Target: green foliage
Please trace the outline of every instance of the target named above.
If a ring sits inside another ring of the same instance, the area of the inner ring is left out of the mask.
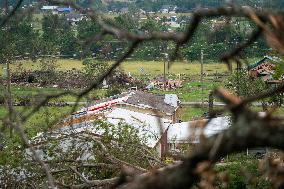
[[[40,72],[41,72],[40,76],[39,81],[42,85],[46,85],[52,83],[56,78],[56,74],[57,70],[56,61],[55,59],[42,59],[40,62]]]
[[[100,32],[101,28],[95,23],[87,19],[82,20],[73,26],[66,19],[65,15],[60,15],[44,14],[43,19],[34,21],[31,16],[16,24],[16,20],[11,20],[10,26],[0,32],[0,48],[4,51],[0,55],[0,59],[5,60],[4,55],[11,58],[16,55],[23,55],[36,60],[38,55],[56,55],[60,54],[70,57],[82,58],[92,56],[102,59],[115,59],[123,54],[127,49],[129,44],[123,41],[119,41],[112,36],[108,35],[104,38],[107,43],[98,42],[94,42],[83,44],[77,42],[88,41]],[[205,59],[216,59],[224,52],[233,47],[247,38],[245,34],[247,30],[255,27],[247,20],[242,20],[234,17],[230,22],[213,29],[214,21],[209,20],[205,20],[200,24],[196,34],[191,38],[191,43],[184,45],[181,49],[181,54],[188,60],[200,60],[200,51],[204,49],[205,55]],[[147,15],[147,20],[143,21],[140,20],[139,10],[137,5],[132,4],[129,7],[129,13],[115,17],[114,19],[105,19],[106,23],[119,27],[134,33],[139,33],[143,32],[148,33],[168,31],[169,29],[179,31],[185,30],[185,28],[171,28],[162,22],[168,19],[164,16],[161,21],[156,21],[152,16]],[[165,56],[161,53],[169,53],[162,41],[144,42],[133,54],[131,58],[149,60],[161,60]],[[266,54],[268,49],[263,39],[261,39],[251,48],[245,49],[241,55],[248,56],[252,54],[255,56]],[[183,20],[190,21],[191,17],[182,16]],[[167,3],[160,1],[159,7]],[[37,28],[33,27],[34,23],[41,26]],[[171,43],[166,46],[172,47]],[[217,21],[225,21],[221,19]]]
[[[284,75],[284,62],[281,58],[281,61],[277,62],[275,69],[275,71],[273,77],[275,79],[282,79],[282,78]]]
[[[271,88],[272,86],[267,84],[260,78],[250,78],[245,70],[241,69],[242,70],[236,71],[231,75],[227,81],[226,86],[229,89],[236,94],[242,98],[244,98],[252,96],[260,93]],[[264,109],[266,109],[266,104],[270,103],[279,107],[283,104],[283,93],[278,93],[280,94],[272,95],[267,99],[262,99],[261,104],[262,102],[263,108]]]
[[[132,126],[122,123],[121,123],[117,125],[111,125],[104,122],[95,122],[96,128],[98,131],[99,129],[101,133],[102,131],[102,136],[101,141],[105,144],[106,144],[111,154],[112,154],[116,157],[127,162],[132,163],[141,167],[148,168],[149,164],[149,163],[145,157],[140,153],[145,150],[142,149],[144,148],[148,148],[144,145],[144,143],[147,139],[147,135],[140,137],[138,135],[138,129],[136,129]]]
[[[108,68],[108,64],[109,63],[98,60],[95,60],[92,58],[88,58],[84,60],[83,61],[83,65],[85,66],[84,70],[86,75],[91,78],[97,77],[101,74],[105,72],[104,71]]]
[[[229,161],[227,161],[222,165],[217,165],[215,169],[219,172],[223,172],[227,173],[229,177],[229,181],[227,187],[224,188],[228,189],[245,189],[243,188],[252,189],[270,189],[271,187],[271,183],[263,177],[260,173],[258,169],[258,161],[255,157],[251,156],[247,156],[243,154],[235,154],[229,156]]]
[[[0,56],[0,63],[5,63],[8,59],[10,62],[11,58],[12,60],[15,56],[22,55],[29,57],[33,57],[38,49],[37,46],[37,42],[39,38],[39,33],[33,29],[30,17],[26,17],[20,21],[16,20],[16,18],[12,18],[0,31],[0,47],[1,51]],[[1,20],[1,15],[0,18]]]
[[[86,131],[77,135],[72,134],[69,136],[64,134],[59,137],[54,137],[51,135],[46,135],[42,138],[36,138],[42,140],[43,140],[40,146],[34,146],[42,152],[42,158],[46,160],[48,159],[49,165],[52,170],[69,170],[71,166],[77,167],[77,170],[83,174],[88,179],[105,179],[115,177],[120,175],[120,160],[146,169],[150,168],[149,162],[147,158],[149,155],[154,157],[154,153],[143,144],[144,140],[143,136],[138,137],[138,130],[133,128],[134,127],[125,124],[113,125],[100,121],[95,121],[92,128],[96,133],[100,133],[100,137],[90,132]],[[5,174],[1,172],[1,182],[14,183],[21,183],[22,188],[32,183],[38,186],[43,186],[46,182],[45,177],[42,177],[41,167],[36,164],[27,154],[27,152],[17,136],[12,138],[5,137],[4,150],[0,150],[0,165],[5,167]],[[60,172],[53,174],[55,179],[59,179],[65,183],[76,184],[81,183],[80,177],[77,176],[71,171]],[[23,172],[18,172],[18,170],[24,171],[30,176],[17,182],[15,182],[16,178]],[[110,168],[106,167],[95,166],[98,164],[103,164],[110,165]],[[82,164],[89,165],[93,165],[95,167],[89,166],[83,167]],[[85,158],[81,163],[80,158]],[[12,174],[16,177],[11,178]],[[112,162],[112,158],[116,163]]]
[[[85,19],[79,22],[78,23],[76,28],[77,32],[77,37],[76,35],[77,40],[82,41],[87,41],[91,39],[94,36],[99,33],[101,29],[100,28],[97,24],[88,19]],[[93,53],[99,54],[99,48],[101,45],[100,41],[95,43],[91,43],[89,47],[84,49],[83,48],[84,47],[80,46],[80,51],[83,51],[84,50],[85,56],[89,56]],[[79,57],[83,56],[81,52],[76,52],[79,56]]]
[[[121,93],[122,92],[120,88],[116,87],[112,87],[108,89],[105,95],[107,97],[113,96]]]
[[[181,50],[182,54],[188,60],[200,60],[200,51],[204,50],[205,55],[205,59],[211,59],[215,60],[219,58],[223,54],[230,49],[232,49],[238,44],[248,39],[245,34],[247,30],[252,30],[256,27],[252,23],[245,19],[239,19],[235,18],[230,21],[231,22],[227,22],[223,19],[215,20],[204,20],[199,26],[191,41],[188,45],[184,45]],[[268,52],[268,48],[264,40],[261,37],[252,47],[245,49],[242,53],[242,57],[251,57],[251,55],[256,56],[262,56]]]
[[[260,78],[256,78],[254,79],[250,78],[246,70],[242,69],[238,70],[240,71],[235,71],[229,78],[227,82],[226,87],[230,89],[236,94],[242,98],[244,98],[258,94],[263,91],[267,89],[267,87],[264,81]]]
[[[121,27],[126,30],[128,31],[135,32],[138,30],[139,25],[137,24],[138,22],[138,18],[136,17],[132,17],[132,15],[130,14],[123,14],[125,15],[121,15],[117,17],[115,17],[115,25]]]
[[[43,42],[44,40],[43,53],[50,54],[57,54],[58,52],[64,55],[74,56],[72,55],[78,52],[78,50],[79,46],[76,41],[75,32],[74,32],[72,27],[68,22],[64,16],[50,14],[43,16],[42,27],[42,32],[43,30],[42,38]]]

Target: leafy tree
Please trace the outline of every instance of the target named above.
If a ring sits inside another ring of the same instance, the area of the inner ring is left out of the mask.
[[[77,39],[80,41],[87,41],[91,39],[93,37],[101,31],[100,27],[95,23],[90,20],[86,19],[84,19],[77,24]],[[84,50],[85,52],[85,56],[89,56],[93,53],[98,54],[100,49],[100,43],[92,42],[89,48],[89,49],[82,49],[84,48],[84,44],[80,46],[81,49],[79,50],[83,51]]]
[[[239,71],[235,71],[229,78],[226,84],[226,86],[230,89],[236,94],[242,98],[244,98],[252,96],[260,93],[273,87],[267,84],[260,78],[250,78],[248,74],[244,69],[240,69]],[[263,109],[266,110],[266,107],[268,103],[273,104],[277,106],[281,106],[283,103],[283,93],[280,93],[275,95],[271,95],[270,98],[262,100],[261,102],[263,106]]]
[[[4,62],[7,60],[12,60],[17,56],[22,56],[33,57],[37,54],[38,48],[37,43],[38,45],[39,33],[37,32],[33,29],[31,19],[28,17],[19,22],[15,19],[11,19],[8,23],[0,32],[0,46],[1,50],[0,57],[0,61]]]
[[[111,87],[113,88],[108,89],[105,95],[107,97],[113,96],[121,93],[122,92],[120,88],[116,87]]]
[[[115,17],[115,25],[119,26],[123,28],[128,31],[135,32],[137,32],[139,26],[137,25],[138,21],[138,19],[129,14],[123,14],[125,15],[120,15],[117,17]]]
[[[40,62],[40,76],[39,81],[42,85],[46,85],[52,83],[55,79],[56,81],[56,76],[57,68],[58,68],[56,64],[56,60],[54,59],[41,59]]]
[[[284,75],[284,62],[282,58],[279,62],[277,62],[275,69],[275,71],[273,77],[275,79],[282,79]]]
[[[242,98],[244,98],[257,94],[261,92],[267,88],[264,82],[261,78],[256,78],[254,79],[250,78],[246,70],[242,69],[239,70],[234,72],[229,78],[226,86],[230,89],[236,94]]]
[[[85,73],[88,77],[92,78],[97,77],[106,70],[108,66],[107,62],[99,61],[100,60],[95,60],[92,58],[86,58],[83,62]]]
[[[50,54],[57,54],[58,52],[65,55],[69,55],[70,56],[74,54],[78,51],[78,46],[77,48],[75,33],[72,28],[72,26],[68,22],[64,16],[49,14],[44,16],[42,23],[42,29],[43,31],[42,38],[44,42],[43,53]]]

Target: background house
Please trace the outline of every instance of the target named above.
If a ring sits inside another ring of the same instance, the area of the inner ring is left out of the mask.
[[[66,16],[67,21],[68,21],[73,24],[75,24],[80,21],[81,21],[85,18],[84,15],[75,13],[71,13],[67,15]]]
[[[279,60],[279,59],[275,57],[265,56],[264,58],[253,64],[250,64],[248,67],[248,72],[249,76],[253,78],[257,78],[257,77],[261,78],[265,81],[267,81],[273,79],[273,77],[272,77],[274,73],[276,65]]]
[[[58,6],[43,6],[41,9],[42,12],[47,13],[51,13],[56,14],[57,12],[57,10]]]
[[[121,8],[119,12],[121,14],[125,14],[129,13],[129,11],[128,7],[123,7],[125,8]]]
[[[173,5],[164,5],[160,8],[159,12],[162,13],[169,13],[174,14],[176,12],[177,8],[177,6]]]
[[[60,14],[65,14],[72,13],[73,12],[73,8],[67,7],[59,7],[61,8],[57,8],[57,13]]]

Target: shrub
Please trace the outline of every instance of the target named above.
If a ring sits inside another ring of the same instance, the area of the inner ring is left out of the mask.
[[[113,96],[121,93],[121,89],[116,87],[115,87],[108,89],[105,95],[107,97]]]
[[[228,174],[229,178],[228,184],[226,188],[231,189],[242,189],[246,188],[255,189],[267,189],[271,188],[271,183],[263,177],[261,175],[258,169],[258,161],[255,157],[251,156],[247,156],[243,154],[236,154],[234,155],[230,155],[228,159],[229,161],[224,164],[225,165],[217,166],[216,168],[217,172],[225,172]]]
[[[27,106],[31,105],[31,98],[28,96],[17,96],[16,99],[18,101],[18,105],[21,106]]]
[[[95,60],[92,58],[88,58],[84,60],[83,61],[83,65],[85,66],[84,70],[86,75],[87,76],[91,78],[93,78],[97,77],[102,73],[104,73],[108,66],[107,62],[106,62]]]

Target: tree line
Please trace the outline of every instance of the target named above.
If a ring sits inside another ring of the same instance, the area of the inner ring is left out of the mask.
[[[84,19],[75,25],[70,23],[64,15],[60,15],[44,14],[43,19],[37,18],[34,14],[26,17],[16,24],[12,19],[0,32],[0,47],[3,51],[0,58],[4,63],[6,59],[28,58],[34,60],[43,56],[59,56],[63,58],[71,58],[80,59],[88,57],[93,57],[103,60],[112,60],[116,59],[124,53],[129,45],[126,41],[119,40],[112,36],[105,36],[103,42],[87,43],[102,29],[96,24],[87,19]],[[187,61],[199,60],[200,56],[200,51],[204,50],[206,54],[206,59],[214,60],[221,54],[231,48],[236,46],[247,39],[247,35],[253,31],[254,25],[247,20],[235,18],[230,20],[224,18],[216,20],[206,19],[200,24],[196,34],[192,38],[191,42],[181,47],[181,53]],[[127,14],[118,16],[113,19],[104,20],[111,25],[117,26],[121,26],[126,30],[136,33],[142,32],[146,34],[157,32],[182,31],[186,29],[186,25],[183,25],[179,28],[173,28],[167,24],[167,17],[161,17],[159,21],[153,16],[148,15],[146,21],[141,22],[140,15],[137,14],[137,10],[134,9]],[[166,43],[159,41],[142,43],[136,51],[132,54],[131,58],[138,60],[162,60],[176,47],[171,43]],[[269,50],[263,39],[259,39],[253,46],[243,51],[241,56],[248,57],[264,56]],[[185,16],[178,17],[178,22],[183,21],[190,22],[192,18]]]

